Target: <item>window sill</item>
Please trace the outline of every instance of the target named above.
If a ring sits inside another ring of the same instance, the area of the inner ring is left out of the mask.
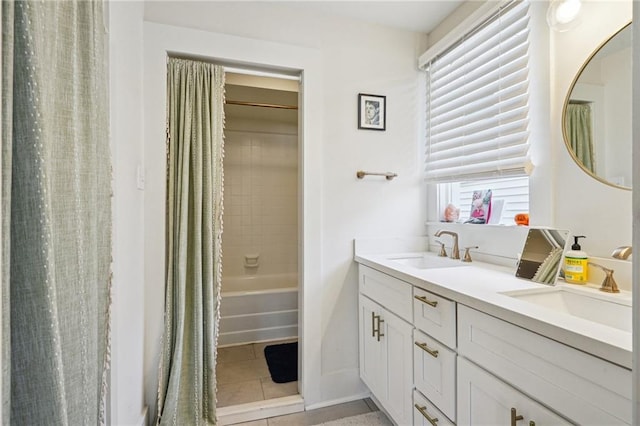
[[[432,226],[451,227],[453,228],[462,226],[466,227],[481,228],[490,228],[494,229],[499,228],[521,228],[528,229],[528,226],[519,226],[515,224],[510,225],[500,224],[475,224],[459,222],[448,222],[432,221],[425,222],[425,226]]]

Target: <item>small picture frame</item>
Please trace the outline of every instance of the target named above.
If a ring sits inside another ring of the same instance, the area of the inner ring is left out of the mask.
[[[358,129],[377,130],[382,131],[386,130],[386,96],[366,94],[359,93],[358,98]]]

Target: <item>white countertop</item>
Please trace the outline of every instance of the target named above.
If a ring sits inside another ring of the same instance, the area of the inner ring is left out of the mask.
[[[515,266],[510,268],[476,261],[466,264],[451,259],[452,267],[441,267],[429,269],[420,269],[394,261],[392,258],[414,257],[435,257],[436,253],[424,252],[373,254],[356,252],[354,261],[370,267],[416,286],[517,325],[529,330],[631,370],[632,362],[632,333],[530,303],[501,293],[516,290],[548,288],[550,286],[515,277]],[[632,295],[625,291],[612,296],[629,303]],[[557,284],[572,287],[585,287],[568,284]],[[445,261],[450,259],[438,258]]]

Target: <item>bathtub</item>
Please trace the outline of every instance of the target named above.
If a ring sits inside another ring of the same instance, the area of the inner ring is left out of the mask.
[[[257,342],[262,342],[290,338],[298,336],[298,280],[297,272],[288,274],[255,275],[228,277],[223,277],[222,283],[220,331],[218,341],[218,347],[238,345]]]

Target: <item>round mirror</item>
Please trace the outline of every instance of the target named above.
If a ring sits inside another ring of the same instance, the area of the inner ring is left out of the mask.
[[[632,99],[631,81],[632,71],[631,40],[632,27],[628,24],[600,46],[583,65],[573,82],[566,99],[563,111],[563,134],[565,143],[569,152],[578,165],[586,172],[599,181],[618,188],[631,189],[632,183],[631,135]]]

